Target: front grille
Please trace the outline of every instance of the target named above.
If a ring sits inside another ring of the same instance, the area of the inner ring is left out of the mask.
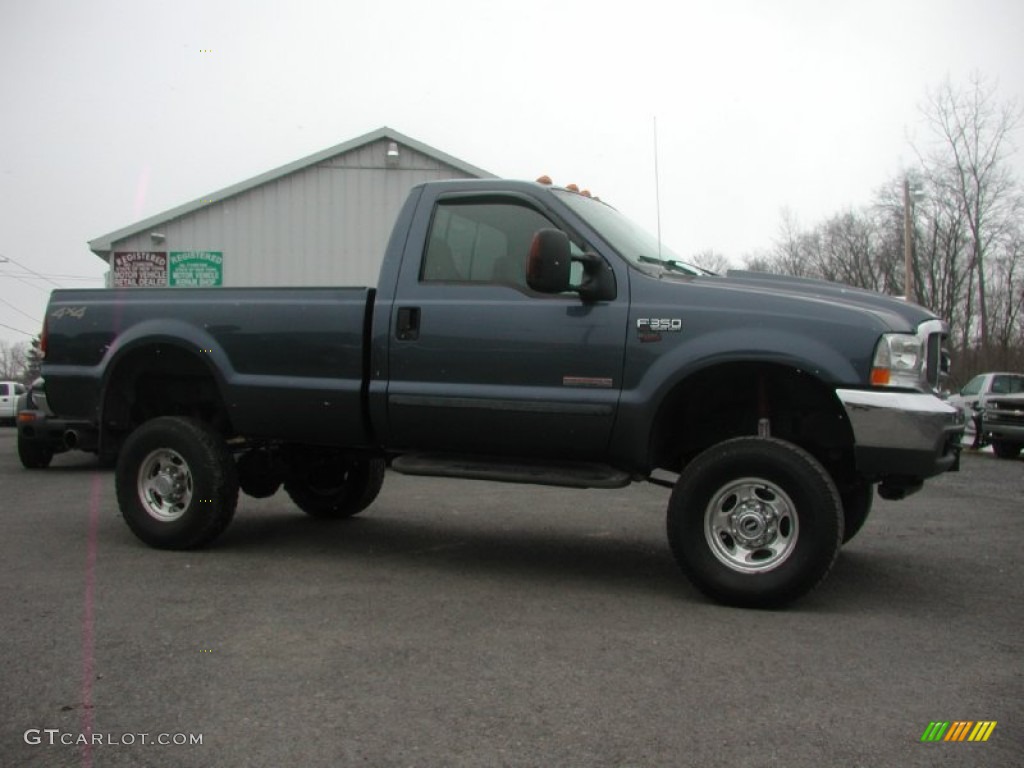
[[[1024,402],[1020,401],[1016,402],[990,400],[986,403],[985,419],[992,423],[1024,427]]]
[[[932,388],[937,389],[939,384],[939,380],[942,367],[942,334],[938,332],[929,334],[927,342],[926,370],[927,380],[929,384]]]
[[[948,335],[946,326],[940,320],[934,319],[923,323],[918,328],[918,337],[923,339],[925,358],[924,373],[927,384],[934,391],[942,390],[950,374],[950,355],[947,347]]]

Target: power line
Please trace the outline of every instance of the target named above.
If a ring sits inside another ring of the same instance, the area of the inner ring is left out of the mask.
[[[37,276],[41,279],[54,278],[64,280],[95,281],[100,281],[104,280],[104,275],[94,276],[49,273]],[[34,275],[29,272],[17,273],[5,271],[0,271],[0,276],[12,277],[16,279]]]
[[[0,322],[0,327],[2,327],[15,332],[20,333],[33,339],[37,334],[32,334],[5,324]]]
[[[0,257],[5,261],[12,263],[33,274],[49,282],[59,288],[59,284],[12,258],[4,254],[0,254]]]
[[[47,293],[46,289],[38,285],[37,284],[17,275],[6,275],[34,289],[43,293]]]
[[[17,312],[36,323],[42,323],[39,319],[32,316],[17,307],[1,297],[0,298],[0,302],[1,302],[12,309]]]

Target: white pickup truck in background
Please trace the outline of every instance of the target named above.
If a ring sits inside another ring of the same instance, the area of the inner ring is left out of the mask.
[[[0,381],[0,424],[7,424],[14,425],[17,413],[17,405],[18,397],[25,392],[25,387],[21,383],[12,381]]]

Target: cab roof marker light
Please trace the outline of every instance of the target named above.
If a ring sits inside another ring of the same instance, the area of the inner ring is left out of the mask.
[[[567,191],[572,192],[580,195],[600,202],[601,198],[594,194],[588,189],[581,189],[576,183],[570,183],[563,188]],[[539,184],[546,186],[555,186],[550,176],[545,174],[538,177],[535,181]]]

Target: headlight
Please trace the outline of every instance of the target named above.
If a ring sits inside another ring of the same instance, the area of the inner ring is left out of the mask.
[[[902,334],[884,334],[879,341],[875,351],[871,372],[871,384],[877,386],[901,387],[921,390],[926,385],[924,340],[916,335]]]

